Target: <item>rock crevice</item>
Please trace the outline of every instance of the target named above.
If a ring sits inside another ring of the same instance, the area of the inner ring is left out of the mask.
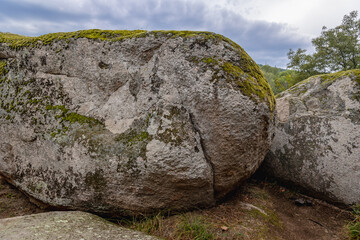
[[[212,162],[211,161],[210,157],[207,153],[205,147],[204,141],[201,135],[201,133],[194,121],[194,117],[193,114],[189,113],[189,118],[194,130],[199,136],[200,143],[201,149],[203,153],[205,159],[209,166],[211,170],[212,178],[212,183],[214,195],[214,199],[216,199],[215,188],[216,183],[215,182],[216,179],[215,178],[214,166]],[[195,149],[195,151],[199,151],[197,150]]]

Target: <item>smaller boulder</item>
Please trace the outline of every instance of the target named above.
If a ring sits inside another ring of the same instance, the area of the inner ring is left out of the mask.
[[[104,240],[108,239],[137,240],[155,240],[159,238],[146,235],[140,232],[129,230],[107,221],[95,215],[78,211],[70,212],[50,212],[10,218],[0,220],[0,239],[13,240],[44,240],[67,239],[90,239],[94,240],[99,239]]]
[[[317,197],[336,203],[348,205],[360,203],[360,70],[352,70],[331,74],[315,76],[303,81],[282,93],[278,96],[276,109],[277,115],[277,125],[271,149],[267,155],[262,169],[267,173],[283,181],[292,183],[306,190]]]

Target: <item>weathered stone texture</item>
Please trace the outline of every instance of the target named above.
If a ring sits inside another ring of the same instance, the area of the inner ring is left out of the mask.
[[[115,240],[119,239],[124,240],[155,240],[160,238],[153,237],[137,231],[126,229],[92,214],[76,211],[72,212],[50,212],[10,218],[0,219],[0,239],[9,240],[56,240],[69,239],[110,240]]]
[[[277,100],[277,110],[278,122],[272,147],[265,160],[263,169],[275,177],[295,184],[311,191],[318,196],[330,201],[345,204],[360,203],[360,80],[360,69],[326,75],[321,75],[308,79],[281,93]]]
[[[220,35],[199,32],[153,31],[110,31],[90,30],[71,33],[50,34],[36,38],[24,38],[14,35],[0,34],[1,71],[0,146],[0,173],[15,185],[32,197],[51,205],[106,213],[135,214],[166,208],[173,209],[185,209],[211,205],[251,175],[262,161],[269,147],[273,130],[273,111],[275,101],[269,86],[256,65],[241,47]]]

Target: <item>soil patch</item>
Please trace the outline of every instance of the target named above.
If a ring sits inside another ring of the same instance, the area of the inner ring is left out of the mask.
[[[281,240],[337,240],[348,239],[346,227],[346,224],[353,219],[351,212],[337,207],[322,201],[306,196],[294,191],[270,182],[254,180],[250,180],[225,200],[215,207],[208,209],[200,210],[169,216],[162,213],[152,217],[146,217],[141,220],[121,221],[121,225],[152,234],[167,239],[241,239],[256,240],[267,239],[272,240],[276,239]]]
[[[0,176],[0,219],[12,217],[32,214],[44,212],[45,211],[41,209],[34,204],[30,202],[28,197],[11,185],[9,184]]]

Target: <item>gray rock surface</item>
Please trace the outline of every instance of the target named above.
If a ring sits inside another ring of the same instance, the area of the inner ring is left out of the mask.
[[[5,240],[63,240],[67,239],[72,240],[144,240],[155,240],[160,238],[158,238],[146,235],[143,233],[127,229],[105,220],[95,215],[88,213],[77,211],[72,212],[50,212],[30,215],[3,219],[0,219],[0,239]]]
[[[326,75],[321,75],[307,79],[282,93],[278,96],[276,109],[278,121],[271,150],[267,155],[264,163],[263,170],[280,179],[293,183],[310,191],[317,196],[336,203],[349,204],[360,203],[360,73],[360,69]]]
[[[132,214],[152,212],[161,209],[188,209],[196,207],[210,206],[250,176],[260,165],[270,145],[274,120],[272,112],[275,102],[269,86],[255,62],[235,43],[220,35],[205,32],[147,31],[110,31],[89,30],[70,33],[49,34],[35,38],[24,37],[8,34],[0,34],[1,73],[0,137],[0,173],[13,184],[32,197],[52,206],[114,214]]]

